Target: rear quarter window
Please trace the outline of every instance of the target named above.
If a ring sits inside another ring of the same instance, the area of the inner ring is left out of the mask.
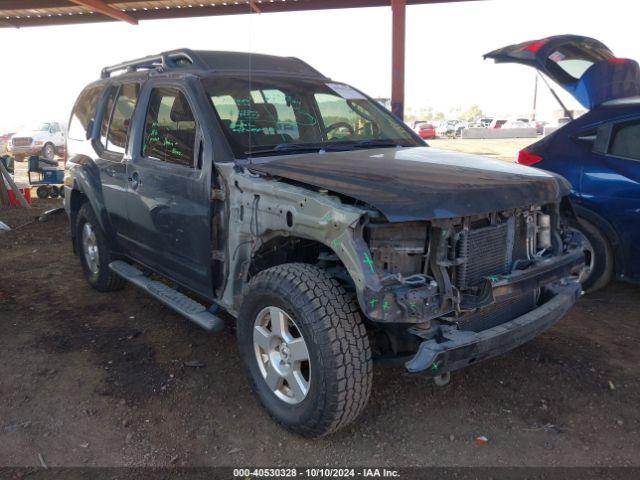
[[[76,140],[87,140],[87,129],[91,120],[95,118],[96,109],[104,88],[103,86],[86,87],[79,96],[73,109],[69,124],[68,133],[68,138]]]
[[[612,132],[609,153],[610,155],[614,156],[640,160],[640,120],[635,120],[633,121],[627,122],[615,125]]]

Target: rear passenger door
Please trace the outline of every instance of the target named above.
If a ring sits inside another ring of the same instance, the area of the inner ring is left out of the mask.
[[[611,223],[619,234],[625,260],[624,270],[628,276],[640,278],[640,118],[636,118],[604,125],[599,128],[596,139],[593,154],[580,159],[583,166],[580,196],[603,217]]]
[[[151,81],[144,87],[143,102],[134,122],[136,126],[130,159],[127,164],[128,192],[127,198],[130,250],[135,258],[151,268],[204,295],[210,296],[212,291],[211,282],[210,177],[212,159],[203,160],[204,149],[199,118],[203,118],[193,94],[184,85]]]
[[[100,113],[100,134],[98,139],[94,141],[94,147],[99,156],[96,162],[100,175],[103,199],[108,217],[112,227],[121,242],[127,235],[126,193],[128,188],[125,154],[131,121],[135,108],[140,87],[137,82],[111,84],[106,99]]]

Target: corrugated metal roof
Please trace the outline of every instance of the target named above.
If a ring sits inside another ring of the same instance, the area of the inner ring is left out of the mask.
[[[205,1],[191,0],[131,0],[127,1],[107,0],[0,0],[0,28],[40,26],[125,20],[134,21],[141,20],[239,14],[296,11],[320,9],[332,9],[389,6],[391,0],[209,0]],[[473,0],[407,0],[407,4],[447,3]]]

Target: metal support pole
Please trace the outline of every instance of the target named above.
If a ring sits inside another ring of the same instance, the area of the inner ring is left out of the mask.
[[[405,81],[405,50],[406,28],[406,0],[391,0],[392,14],[392,90],[391,101],[392,111],[399,119],[404,119]]]

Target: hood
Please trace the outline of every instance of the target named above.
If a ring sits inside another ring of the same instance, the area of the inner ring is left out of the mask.
[[[503,161],[427,147],[362,150],[270,157],[247,167],[254,171],[284,178],[336,192],[366,203],[377,209],[391,222],[414,221],[474,215],[534,204],[539,205],[556,201],[568,193],[568,184],[562,179],[548,172]]]
[[[574,35],[560,35],[507,46],[493,51],[484,55],[484,59],[491,58],[497,63],[517,63],[532,67],[544,73],[572,95],[584,107],[591,109],[605,102],[640,95],[640,69],[636,61],[627,59],[617,58],[608,47],[596,39]]]

